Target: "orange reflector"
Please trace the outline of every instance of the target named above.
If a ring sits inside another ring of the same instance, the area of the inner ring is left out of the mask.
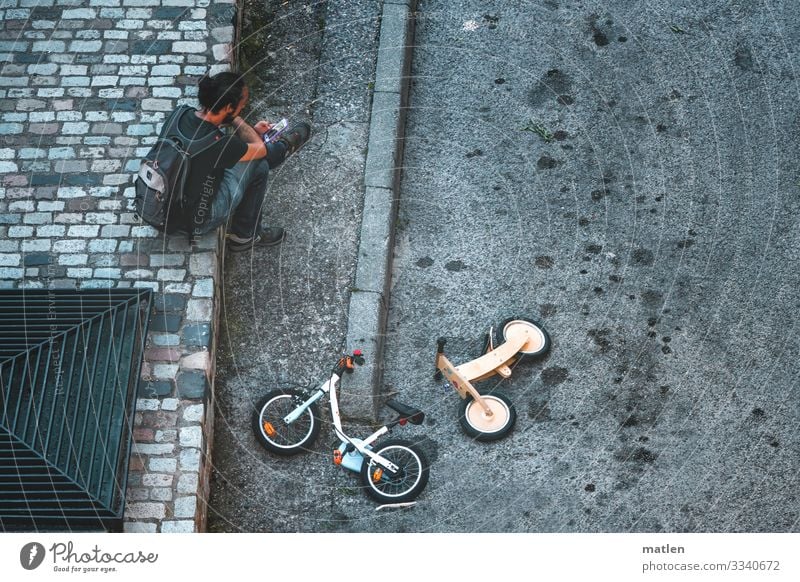
[[[333,461],[335,465],[341,465],[343,458],[342,452],[339,450],[334,450],[333,453]]]
[[[270,422],[264,422],[262,426],[263,426],[264,432],[268,435],[266,436],[273,437],[276,433],[276,432],[273,426]]]
[[[381,468],[376,468],[372,475],[373,482],[378,482],[381,480],[383,473],[383,469]]]

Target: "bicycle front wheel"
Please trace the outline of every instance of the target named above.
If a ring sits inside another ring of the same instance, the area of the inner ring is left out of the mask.
[[[289,424],[284,421],[285,417],[304,402],[304,397],[299,391],[278,389],[271,391],[259,400],[253,413],[252,420],[252,427],[256,437],[260,444],[272,453],[284,456],[294,455],[300,452],[309,450],[318,436],[320,429],[319,415],[316,403],[312,403],[296,420]]]
[[[502,438],[510,432],[516,422],[516,411],[510,399],[502,393],[496,391],[481,394],[484,403],[488,406],[492,413],[488,415],[480,403],[475,400],[470,396],[461,401],[459,408],[459,420],[463,430],[469,436],[478,441],[494,441]]]
[[[400,503],[413,500],[423,491],[427,484],[429,477],[429,462],[423,451],[415,443],[402,439],[389,439],[374,447],[373,452],[388,460],[399,467],[397,473],[393,475],[372,459],[365,457],[361,470],[361,479],[368,495],[375,500],[382,503]]]

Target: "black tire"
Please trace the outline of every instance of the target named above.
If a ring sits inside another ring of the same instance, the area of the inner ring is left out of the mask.
[[[519,317],[515,317],[504,320],[497,330],[498,343],[506,342],[506,330],[511,324],[518,325],[525,324],[533,329],[535,335],[537,336],[538,340],[530,350],[520,350],[517,355],[532,357],[540,357],[548,353],[551,347],[551,339],[547,331],[537,322],[530,319]]]
[[[373,447],[373,451],[401,468],[396,476],[390,476],[387,470],[382,470],[382,474],[377,481],[373,480],[375,469],[383,469],[369,457],[365,457],[361,469],[361,480],[367,494],[373,499],[382,503],[400,503],[414,500],[426,487],[429,477],[430,464],[426,456],[419,446],[405,439],[388,439]]]
[[[458,417],[462,428],[467,435],[478,441],[486,442],[498,440],[509,434],[515,424],[517,415],[514,406],[508,397],[497,391],[486,393],[481,392],[481,396],[488,402],[494,413],[490,418],[486,416],[481,405],[470,396],[460,402]]]
[[[305,397],[299,391],[291,389],[278,389],[269,392],[259,400],[252,416],[252,428],[259,443],[270,452],[283,456],[290,456],[304,451],[308,451],[315,441],[320,431],[319,413],[316,403],[311,404],[298,419],[288,426],[282,419],[304,401]],[[269,422],[273,431],[270,435],[263,423]]]

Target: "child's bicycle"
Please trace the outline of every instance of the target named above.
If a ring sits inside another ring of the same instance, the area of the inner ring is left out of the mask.
[[[458,392],[462,399],[458,414],[461,427],[467,435],[479,441],[494,441],[506,436],[512,429],[516,420],[516,411],[510,399],[499,391],[478,391],[471,383],[488,379],[496,374],[506,379],[511,376],[513,363],[524,356],[542,356],[549,351],[551,344],[550,336],[540,324],[530,319],[516,317],[505,320],[497,329],[490,327],[486,336],[482,356],[458,366],[454,365],[444,354],[445,338],[438,338],[437,345],[435,380],[440,381],[443,375],[449,384]],[[503,340],[500,345],[494,346],[497,340]]]
[[[344,355],[336,364],[329,379],[311,392],[293,389],[278,389],[268,392],[258,403],[252,418],[253,428],[258,441],[269,451],[284,457],[309,450],[320,433],[320,417],[317,402],[328,392],[335,433],[342,442],[333,454],[334,463],[359,474],[368,496],[384,504],[402,504],[412,501],[424,490],[429,478],[429,462],[423,451],[415,444],[407,440],[394,438],[375,444],[376,440],[397,425],[404,425],[408,422],[418,425],[424,421],[424,413],[418,409],[392,400],[385,403],[399,415],[394,420],[363,439],[350,437],[343,432],[336,389],[344,372],[353,372],[356,363],[360,365],[364,362],[361,352],[357,349],[352,356]]]

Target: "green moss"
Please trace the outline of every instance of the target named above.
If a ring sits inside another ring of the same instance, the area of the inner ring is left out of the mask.
[[[242,7],[245,16],[240,33],[238,51],[238,68],[240,72],[244,73],[246,82],[251,89],[251,93],[261,93],[265,83],[254,71],[263,67],[266,52],[264,48],[267,44],[267,35],[274,16],[265,3],[247,0]]]

